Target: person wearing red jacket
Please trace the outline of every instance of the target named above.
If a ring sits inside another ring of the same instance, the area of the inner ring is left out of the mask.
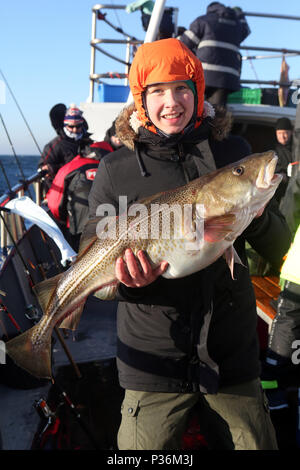
[[[76,252],[78,250],[80,237],[85,224],[88,218],[88,196],[101,158],[108,153],[113,151],[113,147],[108,142],[102,141],[91,144],[87,149],[60,168],[56,175],[46,196],[49,209],[56,220],[59,223],[66,238]]]

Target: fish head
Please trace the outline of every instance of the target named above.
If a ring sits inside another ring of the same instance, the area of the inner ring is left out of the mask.
[[[281,175],[275,173],[276,166],[278,159],[274,151],[268,151],[263,153],[251,155],[239,161],[220,169],[215,172],[208,175],[206,180],[198,192],[197,203],[203,204],[205,217],[214,217],[230,213],[238,214],[241,209],[246,208],[252,212],[254,216],[265,207],[274,194],[282,179]]]

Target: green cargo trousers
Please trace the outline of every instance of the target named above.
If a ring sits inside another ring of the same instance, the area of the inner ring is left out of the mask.
[[[260,380],[256,379],[250,382],[223,388],[216,395],[204,395],[200,393],[171,393],[149,392],[127,390],[121,407],[122,419],[118,435],[118,445],[120,450],[177,450],[181,448],[181,441],[192,409],[197,411],[201,430],[208,444],[209,449],[216,450],[278,450],[275,432],[271,421],[266,397],[261,387]]]

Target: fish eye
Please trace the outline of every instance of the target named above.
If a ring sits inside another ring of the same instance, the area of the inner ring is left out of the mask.
[[[232,173],[237,176],[241,176],[244,172],[244,167],[242,166],[237,167],[233,168]]]

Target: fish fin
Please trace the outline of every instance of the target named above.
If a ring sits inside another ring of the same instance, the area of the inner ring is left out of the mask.
[[[102,300],[113,300],[115,297],[116,293],[119,283],[117,282],[113,282],[111,283],[106,285],[102,287],[94,293],[94,296]]]
[[[6,351],[9,356],[17,365],[36,377],[50,379],[52,378],[51,365],[51,335],[49,335],[41,345],[34,345],[32,339],[35,333],[35,329],[39,326],[35,324],[35,326],[16,337],[6,343]]]
[[[47,308],[54,292],[55,291],[63,273],[61,273],[51,278],[45,280],[33,286],[33,289],[38,299],[40,305],[44,313],[47,311]]]
[[[205,220],[204,225],[204,240],[207,242],[217,242],[223,240],[228,234],[232,233],[232,227],[237,217],[233,214],[226,214],[226,215],[214,217]]]
[[[228,247],[224,253],[224,256],[230,270],[232,279],[235,280],[234,275],[234,263],[240,264],[245,267],[246,267],[242,262],[239,256],[233,246],[231,245],[229,248]]]
[[[76,330],[79,324],[83,309],[84,309],[85,303],[86,302],[83,302],[78,306],[65,318],[62,321],[59,325],[59,328],[63,328],[72,330]]]

